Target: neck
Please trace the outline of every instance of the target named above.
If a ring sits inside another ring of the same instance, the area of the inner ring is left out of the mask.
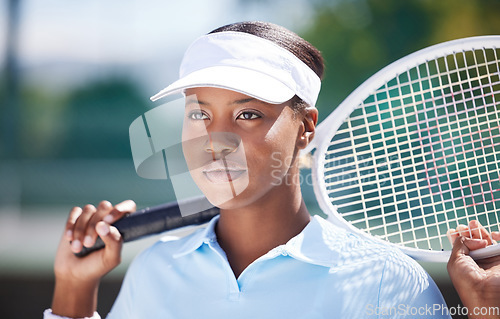
[[[302,231],[311,219],[301,195],[299,186],[288,186],[284,184],[269,191],[255,203],[234,209],[221,209],[219,222],[216,227],[216,231],[219,244],[226,254],[232,269],[236,277],[252,262],[272,249],[287,242]]]

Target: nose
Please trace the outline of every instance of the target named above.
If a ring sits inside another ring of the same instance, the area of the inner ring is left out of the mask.
[[[223,157],[237,150],[241,142],[241,138],[237,134],[229,132],[212,132],[208,133],[208,137],[205,142],[204,149],[207,153],[211,153],[216,159]]]

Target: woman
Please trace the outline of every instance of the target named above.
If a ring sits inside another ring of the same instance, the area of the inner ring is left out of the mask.
[[[192,177],[210,201],[221,209],[220,216],[213,219],[206,228],[180,240],[159,242],[138,256],[129,268],[120,293],[108,318],[254,318],[399,317],[409,310],[444,304],[442,297],[431,278],[419,265],[396,249],[360,238],[335,227],[318,217],[311,218],[300,192],[298,154],[313,138],[317,119],[316,101],[323,72],[323,60],[317,49],[289,30],[269,23],[249,22],[228,25],[196,40],[186,52],[181,67],[180,79],[156,95],[154,100],[183,90],[186,96],[186,107],[183,128],[183,149]],[[71,210],[55,261],[56,282],[52,310],[45,311],[46,318],[99,316],[95,312],[100,278],[119,264],[121,247],[120,234],[110,224],[136,208],[134,202],[126,201],[113,207],[109,202],[101,202],[97,208],[89,205]],[[73,253],[93,244],[98,234],[105,241],[106,248],[81,259],[76,258]],[[426,317],[450,317],[440,312]]]

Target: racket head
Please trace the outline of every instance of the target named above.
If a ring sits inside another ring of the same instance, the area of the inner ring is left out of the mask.
[[[500,159],[499,105],[500,101],[499,56],[500,36],[482,36],[451,41],[429,47],[402,58],[381,70],[367,80],[354,91],[318,126],[315,139],[304,152],[315,150],[312,170],[314,191],[320,207],[331,222],[358,234],[397,245],[403,252],[418,260],[444,262],[448,260],[451,247],[445,232],[472,219],[479,219],[489,231],[498,231],[499,217],[495,210],[500,208],[500,171],[498,165],[487,165],[491,159]],[[484,153],[476,152],[474,139],[478,133],[481,146],[476,147]],[[475,169],[477,181],[470,178],[469,171]],[[464,158],[472,154],[473,158],[480,156],[481,161]],[[483,128],[481,121],[488,124]],[[364,129],[365,133],[355,134]],[[468,138],[464,142],[463,133]]]

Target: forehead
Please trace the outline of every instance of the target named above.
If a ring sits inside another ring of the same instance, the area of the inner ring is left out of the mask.
[[[211,96],[217,97],[234,98],[249,98],[249,96],[238,92],[226,89],[213,87],[197,87],[193,88],[189,88],[185,90],[186,97],[187,96],[192,96],[192,95],[208,97]]]

